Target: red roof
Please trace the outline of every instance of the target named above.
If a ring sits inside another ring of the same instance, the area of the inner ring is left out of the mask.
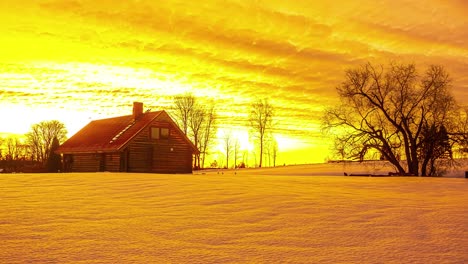
[[[135,136],[148,125],[164,111],[159,111],[155,112],[147,112],[143,114],[135,121],[132,115],[123,116],[92,121],[60,146],[57,150],[58,153],[67,153],[106,152],[111,152],[118,151],[123,147]],[[192,147],[196,150],[196,149],[187,137],[187,140]]]

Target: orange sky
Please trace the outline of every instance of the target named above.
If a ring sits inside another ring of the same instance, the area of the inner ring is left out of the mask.
[[[235,1],[97,1],[93,0],[59,1],[0,1],[0,117],[0,132],[26,133],[32,124],[43,120],[58,119],[65,123],[71,135],[93,119],[130,114],[132,101],[143,101],[146,107],[155,110],[170,107],[172,95],[189,91],[198,96],[215,98],[221,130],[228,130],[246,137],[246,119],[249,103],[256,98],[268,97],[276,107],[275,131],[280,147],[279,163],[297,163],[322,162],[328,154],[328,141],[323,139],[319,127],[322,108],[337,101],[335,87],[343,80],[344,70],[370,61],[374,63],[394,61],[413,62],[421,69],[432,63],[443,64],[452,75],[455,95],[461,103],[468,104],[468,3],[462,0],[429,0],[424,2],[407,0],[377,1],[333,1],[327,4],[322,1]]]

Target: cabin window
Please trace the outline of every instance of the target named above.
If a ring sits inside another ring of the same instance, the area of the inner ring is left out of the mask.
[[[169,137],[169,128],[151,127],[151,129],[150,133],[151,139],[168,139]]]
[[[160,138],[163,139],[168,139],[169,137],[169,129],[167,128],[161,128],[160,133]]]
[[[160,128],[156,127],[151,127],[151,139],[160,139]]]

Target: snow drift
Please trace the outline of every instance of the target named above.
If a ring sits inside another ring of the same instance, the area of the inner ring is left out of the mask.
[[[0,263],[63,263],[67,262],[84,263],[297,263],[468,263],[468,225],[468,179],[458,178],[387,177],[383,178],[365,177],[296,176],[286,170],[269,170],[274,177],[268,175],[264,170],[239,172],[214,172],[203,175],[169,175],[113,173],[53,174],[6,174],[0,176]]]

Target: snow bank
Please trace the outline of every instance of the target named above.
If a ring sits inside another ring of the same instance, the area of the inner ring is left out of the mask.
[[[344,173],[351,174],[364,174],[387,175],[391,172],[396,172],[395,168],[388,162],[384,161],[366,161],[364,162],[352,162],[330,163],[322,163],[302,165],[294,165],[259,168],[237,169],[226,170],[222,169],[216,170],[196,171],[195,174],[235,174],[275,175],[280,175],[285,176],[289,175],[294,176],[343,176]],[[465,171],[468,171],[468,160],[456,160],[453,168],[448,169],[443,177],[454,178],[465,178]]]
[[[286,168],[268,170],[273,177],[268,177],[267,169],[247,172],[218,174],[214,172],[203,175],[173,175],[108,173],[62,174],[8,174],[0,176],[0,263],[62,263],[66,262],[99,263],[361,263],[468,263],[468,225],[468,179],[459,178],[375,177],[285,176]]]

